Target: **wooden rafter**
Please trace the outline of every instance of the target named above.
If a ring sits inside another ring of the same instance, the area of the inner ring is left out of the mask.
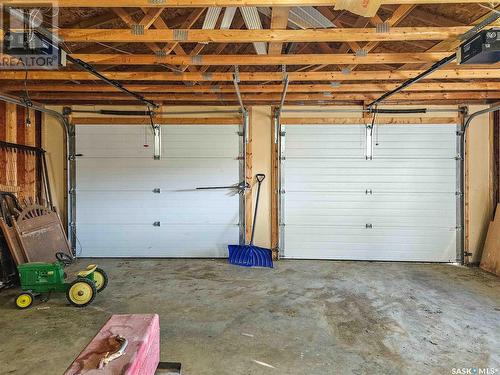
[[[390,28],[396,26],[403,20],[412,12],[416,5],[409,5],[400,5],[386,21],[385,21]],[[369,42],[364,45],[360,48],[368,53],[372,51],[380,45],[380,42]],[[377,20],[375,16],[372,19],[372,23],[376,24],[377,23],[382,23],[382,20]],[[351,70],[354,70],[358,65],[351,65],[347,67]]]
[[[465,91],[463,92],[401,92],[391,97],[391,101],[404,101],[423,100],[427,101],[438,100],[496,100],[500,99],[500,91],[475,91],[471,92]],[[60,101],[74,101],[94,103],[101,101],[121,101],[130,102],[130,96],[125,94],[105,93],[95,93],[91,95],[82,95],[79,93],[66,93],[62,99],[60,93],[33,93],[31,97],[41,102]],[[287,102],[297,102],[310,101],[317,102],[346,101],[360,101],[377,99],[381,93],[373,92],[369,93],[328,93],[326,96],[325,93],[289,93],[287,96]],[[206,102],[233,102],[237,100],[235,94],[206,94],[162,93],[157,94],[145,94],[147,99],[159,102],[166,101],[180,101],[197,102],[201,103]],[[281,97],[281,93],[242,93],[243,102],[251,102],[278,103]]]
[[[276,7],[272,9],[271,24],[271,29],[286,29],[288,23],[289,7]],[[274,43],[274,42],[269,44],[268,51],[268,55],[280,55],[282,50],[282,43],[278,42]]]
[[[399,81],[415,77],[421,70],[387,70],[383,71],[356,71],[346,74],[337,71],[303,72],[292,72],[288,74],[291,81],[373,81],[377,80],[390,81]],[[218,81],[233,81],[233,73],[207,73],[193,72],[184,73],[162,72],[128,71],[126,72],[107,72],[103,73],[106,77],[123,81],[205,81],[209,82]],[[426,79],[500,79],[500,69],[461,69],[442,69],[434,72]],[[90,73],[78,71],[29,71],[29,79],[38,81],[49,80],[80,81],[93,81],[97,79]],[[283,77],[281,72],[240,72],[240,81],[281,81]],[[0,80],[25,80],[25,72],[20,71],[1,71]]]
[[[311,92],[376,92],[389,91],[397,87],[400,83],[347,83],[336,86],[329,84],[290,84],[287,91],[290,92],[300,92],[304,93]],[[435,82],[417,83],[407,88],[406,91],[415,91],[419,92],[428,91],[500,91],[500,81],[473,81],[466,84],[455,82]],[[117,92],[116,88],[109,85],[99,84],[82,84],[78,85],[70,84],[38,84],[29,86],[30,92],[80,92],[84,93],[89,92]],[[126,84],[125,87],[133,91],[139,92],[160,93],[193,93],[192,87],[181,85]],[[242,93],[257,93],[261,92],[274,93],[281,93],[283,89],[282,84],[260,85],[247,84],[239,86]],[[215,86],[207,85],[200,85],[195,88],[197,93],[234,93],[234,85],[228,84]],[[24,84],[11,84],[9,85],[2,85],[1,91],[6,92],[20,92],[24,90]]]
[[[67,42],[90,42],[119,43],[126,42],[130,43],[181,42],[188,43],[192,42],[201,43],[242,43],[265,42],[298,42],[309,43],[328,42],[371,41],[436,40],[444,40],[457,37],[471,29],[466,26],[457,27],[395,27],[384,33],[377,32],[376,28],[345,28],[323,29],[287,30],[272,30],[268,29],[250,30],[233,30],[173,29],[146,29],[142,35],[134,35],[130,29],[59,29],[58,34]]]
[[[424,63],[436,62],[449,55],[449,52],[398,53],[375,53],[364,56],[358,56],[354,54],[300,54],[278,55],[246,55],[242,54],[228,55],[197,55],[202,48],[197,45],[189,55],[171,55],[160,58],[154,55],[146,54],[74,54],[73,56],[95,65],[150,65],[161,64],[184,65],[212,65],[227,66],[238,65],[242,66],[249,65],[296,65],[323,64],[327,65],[334,64],[365,64],[374,65],[383,64]]]
[[[167,0],[158,2],[146,0],[58,0],[57,3],[59,7],[136,7],[138,8],[147,6],[152,7],[201,7],[220,6],[224,7],[233,6],[260,6],[264,7],[283,6],[331,6],[335,5],[335,0],[236,0]],[[484,0],[380,0],[381,4],[449,4],[456,3],[471,4],[484,2]],[[3,0],[4,3],[9,5],[40,6],[41,0]],[[492,2],[498,2],[497,0]]]

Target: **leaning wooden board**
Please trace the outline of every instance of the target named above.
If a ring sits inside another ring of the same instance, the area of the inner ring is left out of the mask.
[[[160,335],[159,318],[157,314],[128,314],[126,315],[113,315],[64,373],[66,375],[101,375],[105,374],[138,375],[154,375],[159,363],[160,343]],[[129,340],[124,355],[112,361],[103,368],[98,370],[100,360],[108,353],[116,351],[116,343],[114,338],[117,334]]]
[[[483,250],[480,266],[483,270],[500,276],[500,205],[497,205],[494,221],[490,222],[485,243]]]

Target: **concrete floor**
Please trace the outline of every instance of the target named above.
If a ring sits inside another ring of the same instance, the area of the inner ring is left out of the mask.
[[[105,259],[98,262],[109,272],[110,282],[108,289],[98,296],[92,305],[84,309],[70,307],[62,295],[55,295],[46,303],[37,302],[31,310],[19,311],[13,307],[14,290],[0,292],[0,374],[60,374],[113,313],[159,313],[161,322],[161,357],[163,361],[178,361],[183,363],[183,373],[188,375],[235,374],[451,374],[453,368],[486,367],[500,369],[500,279],[479,270],[448,265],[314,261],[280,261],[274,269],[248,269],[231,266],[220,260],[119,260]]]

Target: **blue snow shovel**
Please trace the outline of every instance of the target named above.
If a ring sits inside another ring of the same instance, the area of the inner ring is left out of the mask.
[[[258,208],[261,183],[265,178],[265,174],[257,174],[256,179],[258,183],[258,187],[254,214],[252,231],[250,245],[228,245],[229,255],[229,263],[236,265],[248,267],[266,267],[273,268],[272,253],[271,249],[259,247],[254,245],[254,238]]]

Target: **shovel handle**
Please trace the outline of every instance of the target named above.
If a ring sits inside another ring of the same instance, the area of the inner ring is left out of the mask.
[[[260,184],[263,180],[264,182],[265,176],[266,178],[265,174],[256,174],[256,179]]]

